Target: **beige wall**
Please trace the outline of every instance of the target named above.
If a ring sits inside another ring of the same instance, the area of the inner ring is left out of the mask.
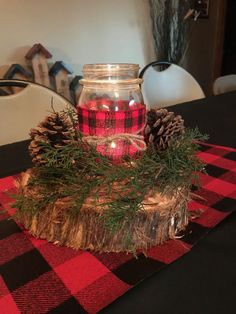
[[[71,65],[74,70],[75,74],[81,74],[82,65],[86,63],[113,62],[126,62],[137,63],[142,67],[155,59],[152,39],[148,0],[39,0],[0,0],[1,7],[0,14],[1,43],[0,56],[0,76],[6,71],[11,63],[25,63],[24,55],[34,43],[42,43],[53,55],[51,62],[62,60]],[[218,7],[221,0],[211,0],[210,5],[209,19],[199,19],[194,25],[190,44],[185,65],[187,69],[199,82],[206,94],[210,94],[212,89],[214,58],[214,50],[217,29]]]
[[[80,74],[82,66],[86,63],[113,62],[125,62],[138,63],[142,67],[147,63],[153,60],[154,56],[151,35],[151,28],[149,14],[148,0],[39,0],[0,0],[1,7],[0,14],[1,43],[0,56],[0,76],[4,73],[9,65],[13,63],[25,64],[24,56],[31,46],[35,43],[42,43],[53,55],[52,62],[59,60],[63,60],[72,66],[76,74]]]

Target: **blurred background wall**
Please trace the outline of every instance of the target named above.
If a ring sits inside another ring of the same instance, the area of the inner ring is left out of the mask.
[[[143,66],[154,59],[148,1],[145,0],[39,0],[0,0],[0,35],[1,40],[0,59],[0,74],[4,72],[8,64],[16,63],[25,64],[24,56],[31,46],[36,43],[41,43],[52,53],[53,57],[50,62],[61,60],[71,65],[76,74],[80,74],[82,66],[86,63],[115,62],[124,62],[137,63]]]
[[[33,44],[40,43],[52,53],[53,57],[50,62],[61,60],[71,65],[75,74],[81,74],[82,64],[89,63],[128,62],[139,64],[141,68],[149,62],[156,60],[153,47],[151,23],[148,0],[40,0],[0,0],[1,9],[0,14],[1,43],[0,56],[0,76],[5,73],[8,67],[13,63],[25,64],[24,56]],[[184,66],[198,81],[206,94],[211,94],[213,81],[215,74],[215,53],[218,28],[218,18],[221,2],[226,0],[210,0],[209,18],[197,20],[193,28],[189,47]]]

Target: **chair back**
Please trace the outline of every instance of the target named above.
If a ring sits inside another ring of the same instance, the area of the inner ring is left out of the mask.
[[[64,109],[68,106],[74,107],[69,101],[50,89],[35,83],[17,80],[0,80],[0,87],[6,86],[15,87],[22,87],[22,90],[15,94],[0,96],[0,145],[2,145],[25,140],[30,138],[29,133],[30,129],[36,127],[40,121],[41,121],[53,111],[60,111]],[[51,105],[51,104],[53,104],[53,109]]]
[[[158,62],[153,62],[144,67],[144,68],[140,73],[140,77],[144,79],[142,86],[142,90],[144,101],[148,108],[157,107],[165,107],[205,97],[204,93],[201,88],[197,81],[193,77],[193,76],[181,67],[177,65],[166,62],[160,62],[156,61]],[[154,68],[157,66],[165,67],[164,70],[159,71]]]
[[[235,90],[236,90],[236,74],[229,74],[231,75],[227,75],[219,77],[214,81],[213,86],[213,94],[216,95],[221,94]]]

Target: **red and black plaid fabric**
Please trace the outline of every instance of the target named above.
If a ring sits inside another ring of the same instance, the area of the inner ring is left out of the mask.
[[[135,134],[144,126],[145,120],[146,108],[141,104],[136,104],[135,109],[114,111],[100,110],[96,110],[90,109],[83,107],[77,107],[78,113],[78,117],[79,129],[84,135],[99,136],[108,136],[116,134],[129,133]]]
[[[145,107],[141,104],[136,103],[135,108],[131,110],[108,111],[104,110],[98,110],[88,109],[84,107],[78,107],[78,127],[82,134],[86,136],[90,136],[105,137],[118,134],[136,134],[142,129],[144,129],[146,111]],[[115,139],[110,147],[104,144],[98,144],[97,149],[101,154],[106,155],[111,157],[115,160],[120,160],[124,155],[134,156],[137,152],[137,148],[130,142],[120,139]],[[89,108],[93,108],[92,100]],[[121,108],[123,104],[119,103],[119,108]],[[142,135],[145,130],[142,130]],[[128,102],[123,101],[124,104]],[[96,105],[97,107],[97,100]]]
[[[106,253],[100,254],[74,250],[69,248],[59,247],[42,240],[37,240],[31,236],[11,219],[12,210],[10,206],[11,199],[4,191],[14,192],[13,177],[7,177],[0,180],[0,196],[1,210],[9,210],[0,214],[0,314],[29,313],[96,313],[137,284],[146,277],[160,270],[186,253],[205,235],[236,208],[236,150],[217,146],[203,145],[203,150],[199,155],[207,164],[207,174],[201,175],[202,186],[198,193],[202,197],[189,203],[189,210],[201,209],[202,213],[200,217],[190,222],[183,238],[169,241],[163,245],[150,248],[146,253],[147,257],[140,253],[136,259],[132,254],[114,253]]]

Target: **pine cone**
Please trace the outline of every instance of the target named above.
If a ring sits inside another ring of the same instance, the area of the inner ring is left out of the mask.
[[[174,143],[175,143],[177,139],[181,137],[185,133],[184,121],[180,115],[176,115],[172,112],[165,109],[152,109],[147,112],[147,121],[145,129],[145,140],[148,145],[153,145],[158,152],[163,151],[170,147]]]
[[[32,140],[30,143],[29,148],[30,155],[32,158],[32,162],[39,165],[46,164],[48,160],[45,160],[43,155],[45,152],[45,148],[44,144],[48,144],[52,147],[58,148],[68,144],[76,140],[76,132],[75,125],[73,125],[77,123],[77,117],[74,113],[70,111],[70,115],[73,115],[72,120],[67,112],[54,112],[49,116],[48,116],[41,122],[39,124],[36,128],[30,130],[30,136]]]

